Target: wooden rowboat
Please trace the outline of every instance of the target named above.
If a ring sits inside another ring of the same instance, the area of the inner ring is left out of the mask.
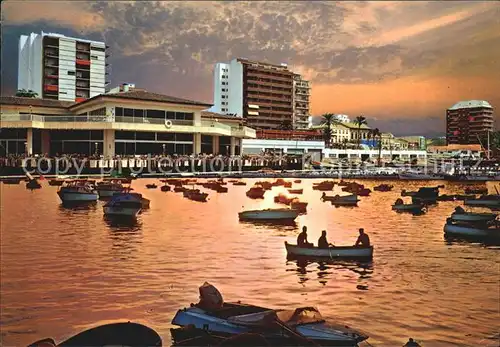
[[[365,259],[373,257],[373,246],[365,247],[344,246],[336,247],[323,248],[311,247],[299,247],[296,245],[288,244],[285,240],[285,247],[287,251],[288,255],[299,256],[317,257],[334,258],[361,258]]]
[[[282,221],[289,220],[287,221],[295,220],[299,214],[298,210],[283,208],[285,209],[274,209],[254,210],[244,211],[239,213],[239,220],[253,220],[276,221]]]
[[[291,194],[301,194],[303,193],[303,189],[302,188],[300,189],[288,189],[288,192]]]

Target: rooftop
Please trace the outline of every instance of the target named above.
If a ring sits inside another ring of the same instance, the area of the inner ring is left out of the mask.
[[[453,151],[464,150],[479,151],[483,150],[480,144],[449,144],[451,145],[437,146],[428,146],[428,150],[431,151]]]
[[[207,111],[201,111],[201,114],[202,118],[214,119],[229,120],[240,122],[243,122],[244,120],[242,117],[234,116],[227,115],[213,112]]]
[[[165,95],[141,90],[134,89],[129,91],[123,92],[105,94],[101,94],[94,97],[86,100],[78,104],[79,105],[100,98],[127,99],[142,101],[149,101],[188,105],[209,107],[213,105],[204,102],[196,101],[175,97]]]
[[[492,108],[492,107],[487,101],[481,100],[469,100],[467,101],[461,101],[457,103],[448,109],[449,110],[454,110],[470,108]]]
[[[47,107],[62,108],[66,108],[71,106],[76,103],[69,101],[64,101],[48,99],[34,98],[25,97],[9,96],[0,96],[0,104],[5,105],[31,106],[38,107]]]

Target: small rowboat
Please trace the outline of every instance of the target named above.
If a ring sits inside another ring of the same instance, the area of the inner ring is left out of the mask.
[[[62,179],[52,179],[48,181],[48,184],[51,186],[62,186],[64,182],[64,180]]]
[[[444,227],[444,231],[446,235],[464,236],[475,237],[484,237],[489,238],[496,237],[500,237],[500,228],[494,226],[490,227],[478,226],[459,224],[455,224],[447,223]]]
[[[340,206],[356,206],[359,201],[360,201],[355,194],[344,196],[338,196],[340,195],[332,196],[328,196],[325,194],[320,198],[324,201],[329,201],[333,204],[331,205]]]
[[[394,188],[392,187],[394,186],[386,184],[382,184],[375,187],[374,188],[375,191],[386,192],[390,191]]]
[[[242,181],[237,181],[232,183],[234,184],[232,185],[237,186],[246,186],[247,184],[246,182]]]
[[[292,221],[296,219],[299,214],[299,211],[292,209],[285,208],[281,209],[274,209],[254,210],[244,211],[239,213],[239,220],[253,220],[276,221]]]
[[[165,184],[165,185],[160,188],[162,190],[160,191],[166,192],[171,191],[171,187],[170,186]]]
[[[151,189],[156,189],[157,187],[157,185],[155,184],[146,184],[146,188]]]
[[[422,204],[406,204],[402,203],[404,204],[396,204],[392,205],[392,209],[399,212],[403,212],[420,213],[424,211],[424,207],[426,207]]]
[[[20,183],[22,179],[20,178],[5,178],[0,181],[4,184],[14,185]]]
[[[288,254],[295,256],[321,257],[334,258],[361,258],[365,259],[373,257],[373,246],[365,247],[344,246],[324,248],[310,247],[299,247],[296,245],[288,244],[285,240],[285,246]]]
[[[500,208],[500,195],[489,195],[487,196],[483,196],[477,199],[466,199],[464,202],[465,205],[474,206],[486,207],[493,208]]]
[[[288,192],[291,194],[301,194],[303,193],[303,189],[288,189]]]
[[[454,221],[471,222],[487,222],[495,220],[497,218],[498,214],[492,213],[479,213],[465,212],[459,213],[455,212],[451,215],[451,219]]]

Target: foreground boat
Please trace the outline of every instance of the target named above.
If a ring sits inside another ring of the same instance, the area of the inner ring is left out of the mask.
[[[97,201],[99,197],[98,193],[93,186],[82,181],[75,181],[71,182],[68,182],[59,189],[57,193],[63,203],[71,203],[90,202]]]
[[[122,323],[114,323],[102,325],[82,332],[58,344],[53,339],[49,338],[37,341],[29,345],[29,347],[65,347],[88,346],[128,346],[132,347],[145,346],[162,346],[162,340],[158,333],[149,327],[137,323],[126,322]]]
[[[421,203],[415,203],[405,204],[402,199],[397,199],[393,205],[392,204],[392,209],[398,212],[422,213],[425,211],[425,205]]]
[[[115,217],[136,217],[140,212],[142,208],[142,195],[135,193],[118,193],[113,196],[109,202],[104,205],[103,209],[106,216]]]
[[[105,180],[107,181],[99,182],[97,185],[96,189],[98,193],[100,198],[109,198],[113,196],[114,194],[122,192],[125,189],[121,181],[122,180]]]
[[[290,244],[285,241],[285,247],[289,255],[300,256],[320,257],[331,258],[342,258],[357,259],[359,258],[368,259],[373,257],[373,246],[367,247],[342,246],[325,248],[309,247],[300,247],[296,245]]]
[[[472,206],[484,207],[493,208],[500,208],[500,195],[484,195],[479,198],[475,199],[466,199],[464,202],[465,205]]]
[[[328,323],[324,320],[318,310],[312,307],[307,307],[290,310],[273,309],[250,305],[223,302],[219,292],[206,294],[214,298],[204,299],[204,289],[206,285],[211,286],[206,283],[200,290],[201,302],[178,311],[172,320],[172,324],[183,328],[170,329],[175,345],[189,345],[193,346],[212,345],[219,345],[230,338],[234,341],[232,346],[250,345],[257,346],[269,345],[274,346],[303,346],[307,345],[332,346],[356,346],[361,342],[367,339],[367,335],[343,325]],[[260,343],[251,345],[249,339],[256,335],[260,336]]]
[[[293,209],[284,208],[280,209],[274,209],[254,210],[244,211],[239,213],[239,220],[254,220],[277,221],[292,221],[296,219],[299,214],[299,211]]]

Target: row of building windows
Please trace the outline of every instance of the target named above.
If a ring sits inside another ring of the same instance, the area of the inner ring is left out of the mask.
[[[115,131],[115,140],[124,140],[147,141],[160,141],[183,142],[193,142],[193,133],[174,133],[152,132],[126,131]]]
[[[120,117],[129,117],[152,118],[162,119],[179,120],[194,120],[194,113],[190,112],[179,112],[159,110],[154,110],[146,109],[148,110],[138,109],[134,109],[115,107],[115,116]]]

